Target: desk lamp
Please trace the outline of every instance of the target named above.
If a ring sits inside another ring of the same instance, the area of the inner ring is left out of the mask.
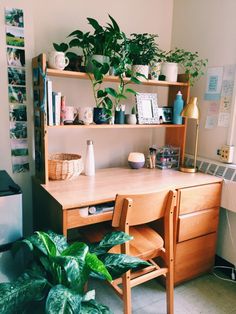
[[[199,124],[199,116],[200,114],[199,109],[197,103],[197,97],[192,97],[187,105],[186,105],[181,114],[181,116],[186,118],[189,119],[195,119],[196,121],[196,127],[195,142],[194,161],[193,166],[188,167],[182,166],[180,166],[180,171],[184,172],[191,173],[197,172],[196,162],[197,156],[198,140]]]

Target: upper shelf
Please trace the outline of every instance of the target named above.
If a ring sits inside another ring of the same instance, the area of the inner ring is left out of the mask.
[[[47,75],[50,76],[66,78],[86,79],[90,79],[86,73],[82,72],[69,71],[52,69],[48,68],[47,71]],[[142,80],[142,85],[165,86],[189,86],[189,82],[172,82],[153,80],[144,80],[143,82]],[[104,77],[104,81],[113,82],[119,82],[119,81],[118,77],[114,76],[107,75]],[[129,79],[130,78],[126,78],[123,80],[128,81]]]
[[[155,124],[143,125],[137,124],[133,125],[127,124],[112,124],[114,125],[105,124],[95,125],[97,124],[83,125],[76,125],[70,124],[72,125],[67,125],[51,126],[47,126],[47,128],[71,128],[79,128],[86,129],[84,128],[95,129],[114,129],[119,128],[123,129],[148,128],[183,128],[186,126],[183,124],[179,125],[175,124]]]

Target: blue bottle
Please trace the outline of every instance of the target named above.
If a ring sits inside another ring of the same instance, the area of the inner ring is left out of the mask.
[[[179,90],[176,96],[176,98],[174,102],[173,115],[173,124],[182,124],[182,120],[181,113],[183,109],[184,102],[182,96],[182,94]]]

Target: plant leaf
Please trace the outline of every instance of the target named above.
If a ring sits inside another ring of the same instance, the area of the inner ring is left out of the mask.
[[[133,237],[129,235],[124,232],[120,231],[115,231],[105,235],[103,239],[99,242],[90,244],[90,248],[89,249],[91,253],[95,253],[97,255],[103,254],[107,252],[114,246],[122,244],[128,241],[133,239]]]
[[[100,304],[94,300],[88,300],[90,301],[82,302],[81,305],[80,314],[113,314],[108,307],[102,304]]]
[[[47,233],[50,238],[55,244],[59,253],[60,253],[70,246],[68,245],[66,237],[60,234],[58,234],[52,231],[53,230],[48,230]]]
[[[82,301],[83,299],[83,303],[85,301],[94,300],[95,298],[95,290],[91,290],[87,292],[86,292],[85,296],[84,294]]]
[[[125,91],[129,93],[131,93],[135,95],[137,95],[137,92],[132,89],[128,88],[125,90]]]
[[[53,42],[53,46],[56,51],[60,52],[64,52],[68,49],[68,45],[65,43],[58,44],[54,43]]]
[[[116,98],[118,95],[116,91],[112,88],[105,88],[105,91],[112,96]]]
[[[0,313],[9,314],[15,313],[19,313],[29,302],[42,299],[46,293],[47,280],[43,278],[33,278],[26,273],[23,273],[17,280],[11,283],[0,283],[0,296],[1,294],[0,303]]]
[[[126,272],[131,269],[135,269],[139,267],[145,267],[151,265],[151,264],[146,261],[139,259],[139,258],[123,254],[115,254],[107,253],[99,257],[104,264],[111,275],[113,279],[119,278],[120,276]]]
[[[43,244],[45,247],[48,255],[52,256],[56,256],[58,253],[56,245],[53,241],[49,236],[47,233],[40,231],[36,231],[36,233],[43,243]]]
[[[131,81],[136,84],[140,84],[141,83],[140,80],[136,79],[138,78],[132,77],[131,76],[130,81]]]
[[[98,273],[103,276],[103,277],[109,281],[112,281],[112,279],[111,275],[110,275],[102,261],[101,262],[95,254],[88,253],[86,256],[86,263],[90,269],[96,273]]]
[[[82,38],[83,36],[83,32],[79,30],[76,30],[74,31],[67,36],[67,37],[76,36],[79,38]]]
[[[46,303],[46,313],[49,314],[71,314],[80,313],[80,309],[81,305],[82,297],[81,295],[66,287],[62,285],[55,285],[50,291],[47,298]]]
[[[70,256],[79,257],[83,259],[84,260],[86,255],[88,251],[88,247],[85,243],[79,242],[75,242],[67,248],[61,253],[63,257],[64,256]]]
[[[104,74],[108,73],[110,67],[108,63],[103,63],[101,69],[102,74]]]

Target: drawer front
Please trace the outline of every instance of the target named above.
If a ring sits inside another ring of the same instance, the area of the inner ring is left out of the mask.
[[[180,209],[179,214],[184,214],[204,209],[212,208],[220,206],[221,188],[221,183],[217,183],[213,184],[203,185],[191,188],[182,189],[179,191],[180,195],[180,201],[179,206],[180,204]]]
[[[207,234],[214,232],[216,232],[218,224],[219,210],[218,206],[217,208],[209,209],[183,215],[180,215],[178,219],[178,242],[181,242]]]
[[[113,212],[107,212],[91,215],[89,215],[86,217],[81,216],[80,209],[79,207],[78,209],[74,209],[66,210],[66,225],[67,229],[69,229],[87,225],[93,224],[105,221],[111,220],[112,218]]]
[[[212,268],[214,264],[215,254],[216,241],[217,237],[215,232],[207,235],[190,240],[185,242],[177,243],[176,247],[175,268],[175,284],[188,280],[208,271]]]

